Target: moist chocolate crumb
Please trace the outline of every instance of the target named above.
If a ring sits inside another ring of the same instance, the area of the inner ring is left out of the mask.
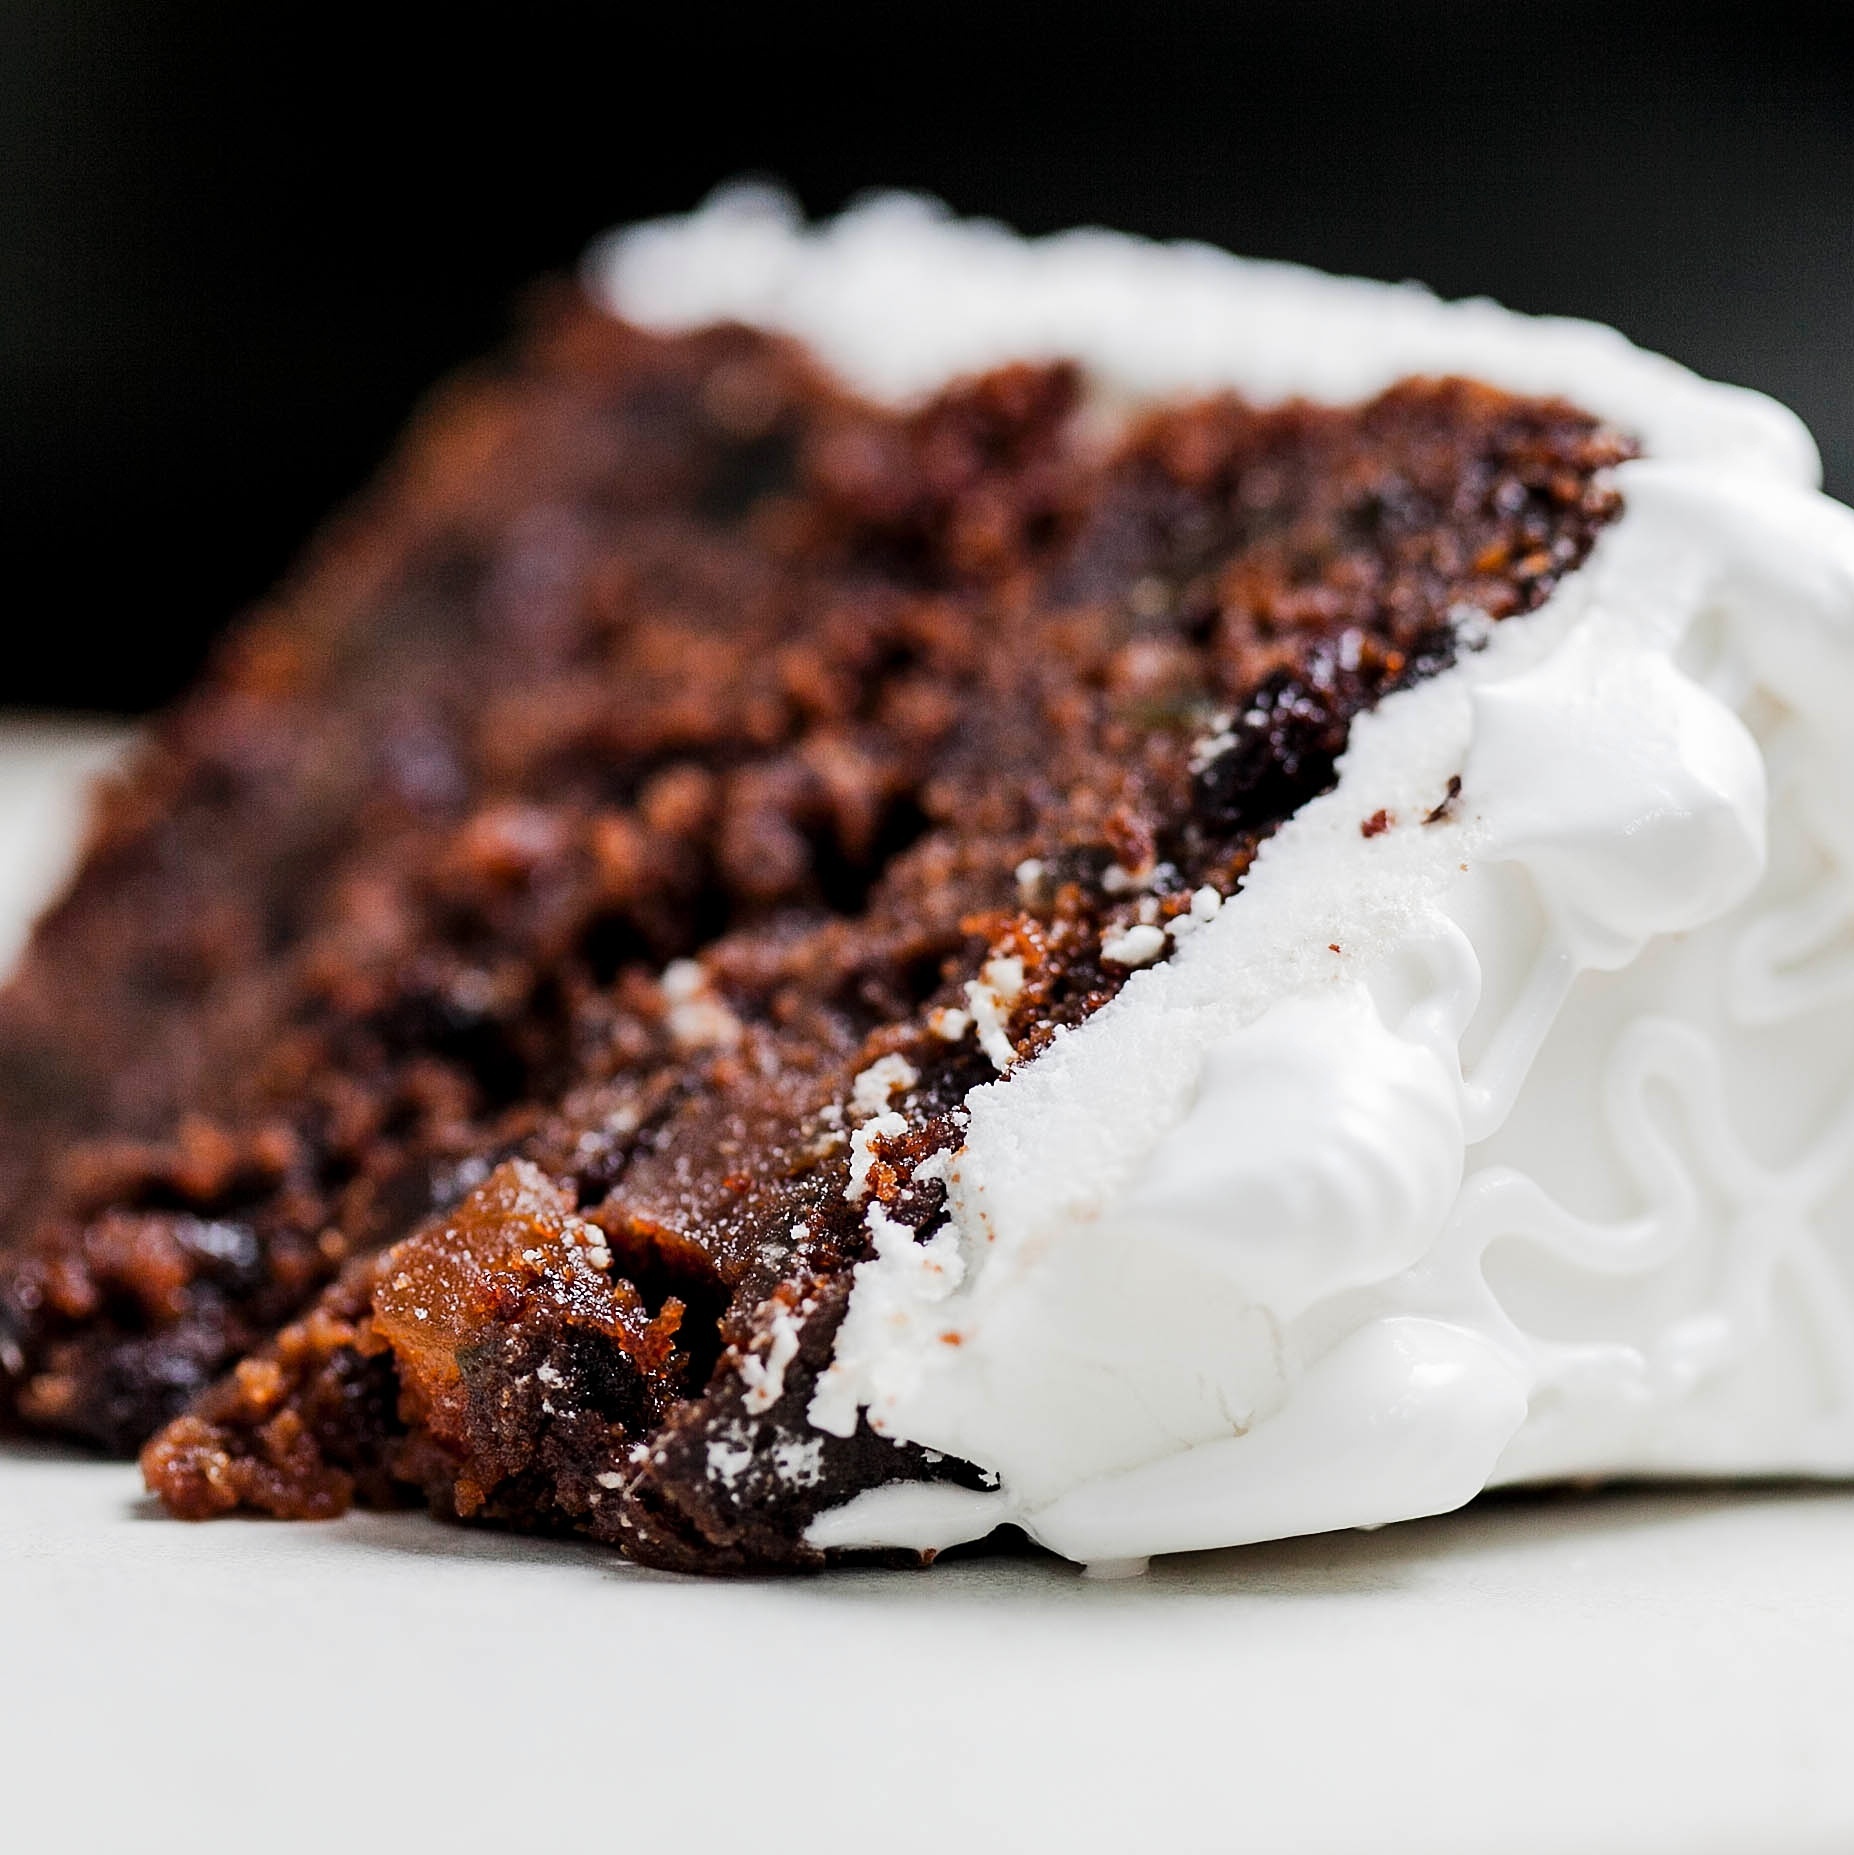
[[[1424,816],[1423,823],[1427,825],[1435,825],[1451,817],[1462,787],[1460,774],[1450,776],[1443,799]]]

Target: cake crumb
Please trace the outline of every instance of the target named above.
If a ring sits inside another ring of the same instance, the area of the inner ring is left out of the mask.
[[[665,967],[658,982],[669,1007],[666,1019],[671,1038],[681,1050],[692,1051],[707,1048],[731,1048],[739,1044],[744,1031],[738,1019],[712,989],[703,967],[692,959],[675,960]]]
[[[851,1109],[864,1116],[879,1115],[886,1107],[890,1096],[913,1088],[919,1081],[919,1072],[900,1054],[888,1054],[865,1069],[854,1078],[851,1093]]]
[[[948,1043],[957,1043],[963,1039],[971,1027],[972,1021],[970,1014],[956,1007],[941,1006],[934,1009],[928,1016],[928,1030],[936,1037]]]
[[[987,961],[978,979],[966,982],[965,990],[981,1048],[1001,1073],[1009,1069],[1016,1060],[1016,1051],[1007,1032],[1011,1008],[1023,992],[1025,971],[1022,959],[1015,956],[996,956]]]
[[[1101,948],[1103,957],[1129,967],[1138,967],[1150,963],[1164,951],[1167,939],[1165,931],[1152,924],[1137,922],[1118,934],[1103,941]]]
[[[731,1489],[754,1460],[754,1450],[750,1441],[743,1440],[737,1428],[730,1432],[730,1437],[716,1437],[707,1443],[705,1453],[708,1477]]]
[[[1432,825],[1445,821],[1451,815],[1462,788],[1461,775],[1455,774],[1450,777],[1443,799],[1424,816],[1423,824]]]
[[[790,1487],[805,1488],[818,1485],[823,1475],[823,1437],[816,1437],[802,1441],[792,1438],[781,1439],[773,1448],[772,1459],[774,1474]]]
[[[1215,919],[1222,907],[1223,897],[1213,885],[1201,885],[1193,894],[1188,910],[1166,924],[1166,931],[1176,942],[1180,942]]]
[[[797,1354],[799,1343],[799,1324],[791,1310],[782,1307],[770,1324],[771,1342],[763,1358],[754,1352],[741,1357],[739,1373],[747,1388],[743,1402],[748,1412],[758,1415],[771,1408],[783,1394],[786,1369]]]
[[[844,1196],[852,1202],[859,1202],[869,1194],[871,1172],[880,1163],[873,1149],[878,1140],[903,1138],[908,1130],[905,1118],[892,1110],[874,1116],[855,1131],[850,1140],[850,1178],[844,1189]]]

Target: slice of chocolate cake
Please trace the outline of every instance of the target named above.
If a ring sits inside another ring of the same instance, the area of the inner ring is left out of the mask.
[[[83,871],[0,1002],[0,1081],[10,1103],[0,1367],[16,1421],[143,1453],[149,1483],[176,1513],[333,1514],[357,1499],[599,1538],[656,1565],[722,1570],[883,1551],[913,1560],[1006,1526],[1091,1563],[1440,1511],[1493,1481],[1631,1471],[1854,1470],[1854,1343],[1842,1345],[1854,1050],[1838,718],[1854,691],[1854,521],[1811,493],[1808,440],[1781,410],[1638,353],[1609,332],[1089,233],[1032,245],[887,200],[813,234],[758,195],[609,244],[506,357],[436,400],[393,466],[155,736],[103,809]]]

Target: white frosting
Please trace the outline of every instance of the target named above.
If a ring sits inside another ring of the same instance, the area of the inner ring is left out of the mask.
[[[817,1520],[816,1544],[947,1546],[1011,1519],[1058,1552],[1097,1564],[1439,1512],[1500,1481],[1611,1473],[1854,1473],[1854,616],[1854,516],[1812,493],[1814,454],[1789,414],[1634,350],[1609,331],[1092,233],[1027,244],[890,200],[811,235],[755,195],[608,245],[598,273],[626,314],[672,325],[730,316],[798,332],[867,388],[900,395],[1007,355],[1067,352],[1131,395],[1213,386],[1350,399],[1412,371],[1469,373],[1515,389],[1560,391],[1637,433],[1647,455],[1616,472],[1626,511],[1540,613],[1496,627],[1452,669],[1357,719],[1337,783],[1269,841],[1243,886],[1086,1024],[973,1094],[945,1222],[922,1242],[882,1217],[811,1417],[824,1430],[871,1426],[992,1470],[992,1492],[893,1484]],[[982,1026],[1009,986],[991,972],[970,999]]]

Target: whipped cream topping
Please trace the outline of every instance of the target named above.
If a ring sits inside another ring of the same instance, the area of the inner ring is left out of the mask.
[[[1613,332],[1092,232],[1036,242],[946,221],[920,202],[882,201],[814,234],[757,193],[624,235],[595,256],[593,275],[624,314],[671,327],[731,317],[797,333],[866,389],[900,397],[997,359],[1066,352],[1129,398],[1229,386],[1256,397],[1358,398],[1412,372],[1464,372],[1519,391],[1561,393],[1638,434],[1646,455],[1617,470],[1625,511],[1543,609],[1465,634],[1457,666],[1356,719],[1336,783],[1268,841],[1239,891],[1086,1023],[970,1095],[967,1141],[949,1167],[949,1218],[925,1241],[880,1230],[810,1414],[820,1429],[872,1428],[977,1463],[997,1478],[986,1492],[897,1482],[820,1517],[809,1535],[819,1545],[944,1547],[1012,1520],[1055,1551],[1095,1565],[1443,1511],[1495,1482],[1620,1473],[1854,1473],[1854,729],[1854,515],[1816,495],[1813,448],[1787,412],[1636,351]]]

